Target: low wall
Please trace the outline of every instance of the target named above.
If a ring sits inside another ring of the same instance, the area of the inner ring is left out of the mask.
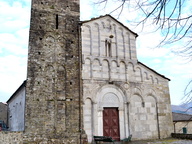
[[[171,136],[174,138],[184,139],[188,139],[192,140],[192,134],[188,134],[178,133],[171,133]]]
[[[23,132],[14,132],[0,131],[0,143],[3,144],[23,144]]]

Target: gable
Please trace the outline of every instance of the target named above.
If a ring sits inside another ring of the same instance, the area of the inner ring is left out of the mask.
[[[136,54],[136,38],[138,35],[129,29],[112,17],[108,15],[97,18],[91,19],[92,20],[82,22],[82,28],[81,26],[82,36],[82,46],[83,54],[86,55],[102,56],[111,57],[117,57],[121,59],[130,59],[135,60],[137,59]],[[109,49],[110,46],[110,51]]]
[[[136,36],[134,37],[138,37],[138,34],[134,32],[127,27],[116,19],[110,15],[106,14],[108,15],[98,17],[96,18],[91,18],[91,20],[82,21],[83,25],[84,24],[88,23],[86,24],[93,22],[97,22],[98,20],[102,21],[106,20],[110,23],[112,21],[115,23],[117,23],[115,24],[121,26],[126,29],[134,35]]]

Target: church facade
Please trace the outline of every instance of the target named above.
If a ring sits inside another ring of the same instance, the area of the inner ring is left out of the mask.
[[[138,61],[136,51],[136,39],[138,35],[109,15],[106,15],[86,21],[82,23],[82,68],[83,90],[83,99],[84,103],[83,108],[84,128],[88,137],[89,142],[91,142],[94,135],[100,135],[111,136],[117,140],[121,140],[131,135],[133,139],[155,139],[168,137],[172,131],[172,118],[170,104],[169,86],[168,85],[169,79],[159,74],[145,65]]]

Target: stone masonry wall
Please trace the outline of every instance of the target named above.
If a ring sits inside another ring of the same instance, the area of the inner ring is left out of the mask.
[[[174,123],[175,127],[175,133],[183,133],[183,128],[184,126],[187,130],[187,134],[192,134],[192,122],[191,121],[187,121],[185,122],[176,122]]]
[[[1,131],[0,134],[0,143],[3,144],[23,144],[23,132],[5,132]]]
[[[55,143],[53,144],[62,143],[73,143],[78,144],[80,139],[81,120],[80,99],[80,54],[80,50],[79,23],[79,0],[32,0],[31,21],[29,43],[28,66],[26,96],[25,123],[24,143]]]

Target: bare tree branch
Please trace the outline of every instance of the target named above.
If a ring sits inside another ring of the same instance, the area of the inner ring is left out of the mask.
[[[105,4],[105,7],[107,7],[107,4],[111,4],[115,3],[116,5],[117,1],[119,5],[118,5],[109,13],[111,14],[115,12],[119,12],[118,17],[121,15],[124,9],[125,5],[129,7],[133,6],[135,11],[139,11],[139,16],[136,20],[138,21],[132,21],[132,23],[135,23],[137,27],[138,25],[142,26],[142,30],[146,24],[156,25],[156,30],[154,31],[158,31],[160,30],[164,38],[162,40],[157,47],[161,47],[165,45],[180,42],[184,46],[180,48],[176,48],[173,52],[178,55],[182,56],[186,58],[190,61],[192,61],[192,35],[191,37],[192,31],[192,5],[190,5],[190,9],[186,9],[189,11],[185,13],[185,7],[189,1],[185,0],[98,0],[97,4]],[[187,86],[184,92],[184,97],[186,102],[192,101],[192,79]]]
[[[138,25],[142,25],[142,27],[144,27],[148,20],[154,20],[150,23],[157,26],[157,30],[161,30],[163,35],[164,35],[164,39],[160,42],[159,47],[166,44],[170,44],[181,40],[187,37],[191,34],[192,27],[191,22],[192,24],[192,15],[182,16],[183,8],[186,2],[186,0],[135,0],[134,7],[135,9],[140,11],[144,18],[135,23]],[[119,12],[118,17],[121,15],[125,5],[129,6],[132,4],[133,6],[133,1],[131,4],[130,0],[98,0],[97,4],[105,4],[105,8],[108,3],[114,3],[119,2],[117,6],[109,13],[111,14],[118,11]],[[184,50],[190,50],[192,44],[190,40],[186,46],[189,47]],[[191,55],[188,56],[191,57]]]

